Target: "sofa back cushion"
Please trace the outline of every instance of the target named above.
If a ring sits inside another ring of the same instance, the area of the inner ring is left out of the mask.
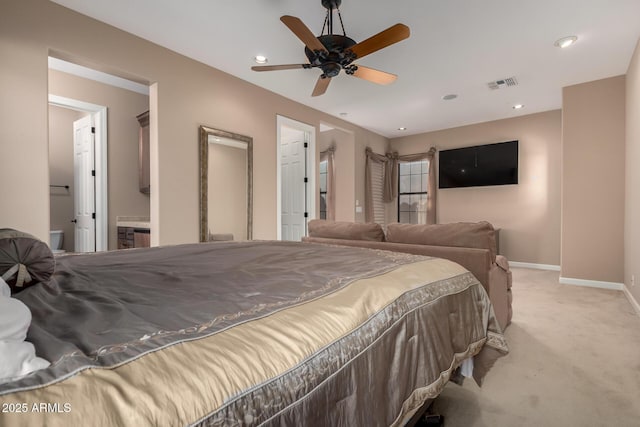
[[[457,223],[426,225],[393,223],[387,226],[386,240],[389,242],[441,246],[466,247],[471,248],[488,249],[493,263],[497,253],[494,227],[488,222],[484,221],[475,223],[467,223],[463,222]]]
[[[314,237],[353,240],[376,241],[380,242],[384,241],[384,232],[381,226],[375,223],[358,223],[322,220],[311,220],[308,224],[309,236]]]

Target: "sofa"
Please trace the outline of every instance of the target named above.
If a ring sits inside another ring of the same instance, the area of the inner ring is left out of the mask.
[[[507,259],[503,256],[497,254],[495,232],[493,226],[488,222],[423,225],[394,223],[387,225],[386,233],[380,225],[375,223],[359,223],[319,220],[311,220],[308,225],[309,236],[301,238],[303,242],[331,244],[386,250],[444,258],[458,263],[471,272],[481,283],[487,292],[492,303],[495,314],[503,330],[510,324],[512,316],[512,276]]]

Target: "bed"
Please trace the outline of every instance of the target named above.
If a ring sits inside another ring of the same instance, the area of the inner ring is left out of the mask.
[[[393,252],[305,243],[253,241],[205,243],[57,257],[55,273],[49,283],[32,286],[14,295],[30,308],[33,318],[27,339],[51,365],[17,380],[0,385],[0,425],[5,426],[120,426],[402,426],[428,400],[438,395],[452,374],[465,360],[473,362],[473,376],[479,384],[496,359],[508,351],[487,295],[475,277],[459,265],[447,260]]]

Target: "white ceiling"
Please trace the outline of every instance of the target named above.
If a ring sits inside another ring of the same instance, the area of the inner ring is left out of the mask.
[[[207,64],[296,101],[389,137],[394,137],[561,108],[561,88],[570,85],[625,74],[634,48],[640,36],[640,0],[343,0],[341,11],[347,35],[359,42],[399,22],[408,25],[412,31],[409,39],[363,58],[356,63],[396,74],[399,80],[388,86],[381,86],[343,74],[333,79],[326,94],[313,99],[310,95],[321,70],[291,70],[256,73],[250,70],[257,54],[268,56],[270,65],[306,62],[302,42],[280,22],[279,17],[286,14],[299,17],[315,34],[320,34],[326,11],[319,0],[238,0],[234,1],[192,0],[179,2],[174,0],[54,0],[60,4]],[[490,91],[487,82],[515,76],[519,86]],[[574,34],[580,38],[574,46],[562,50],[553,46],[555,39]],[[459,95],[454,101],[442,101],[442,96],[451,93]],[[526,107],[516,111],[511,107],[518,102]],[[407,132],[398,131],[397,127],[407,127]]]

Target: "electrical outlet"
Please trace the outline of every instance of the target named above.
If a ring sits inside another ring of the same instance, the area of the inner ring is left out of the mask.
[[[631,286],[634,287],[635,285],[635,275],[631,275]]]

